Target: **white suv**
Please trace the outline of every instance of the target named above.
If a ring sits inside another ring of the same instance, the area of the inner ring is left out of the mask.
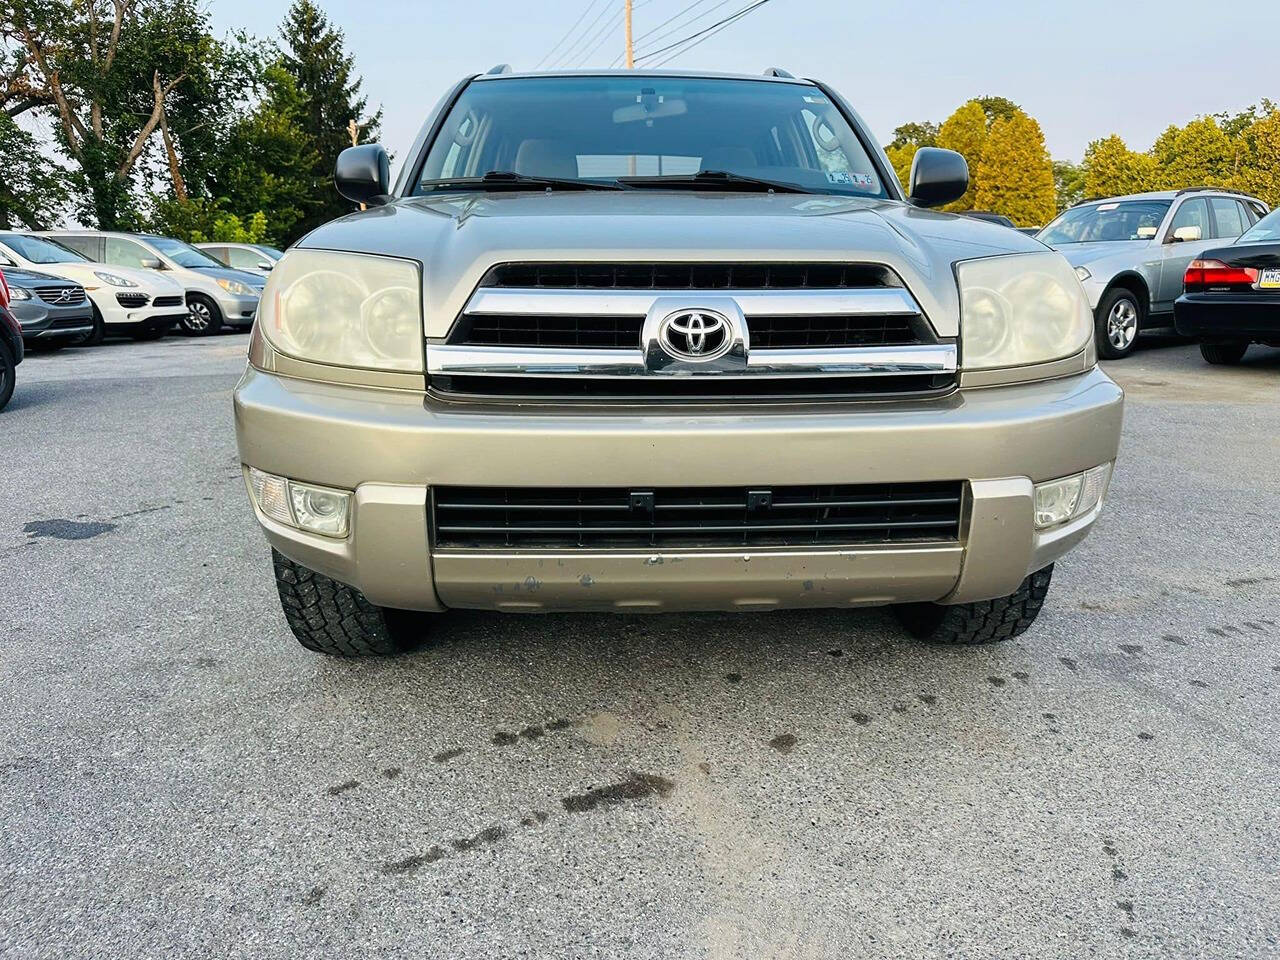
[[[105,335],[123,335],[142,340],[158,338],[186,316],[185,291],[180,285],[157,271],[104,266],[49,238],[26,233],[0,232],[0,265],[39,271],[72,281],[84,287],[93,305],[93,330],[81,343],[98,344]]]

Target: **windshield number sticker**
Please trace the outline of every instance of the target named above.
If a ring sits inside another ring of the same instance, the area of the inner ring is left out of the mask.
[[[1117,203],[1100,204],[1096,209],[1100,212],[1105,212],[1117,209],[1120,204]]]
[[[843,185],[872,190],[876,189],[876,181],[873,175],[851,173],[844,171],[826,171],[828,182],[834,185]]]

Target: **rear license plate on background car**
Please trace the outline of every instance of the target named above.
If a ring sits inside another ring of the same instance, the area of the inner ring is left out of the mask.
[[[1280,289],[1280,268],[1268,268],[1261,271],[1258,285],[1260,289]]]

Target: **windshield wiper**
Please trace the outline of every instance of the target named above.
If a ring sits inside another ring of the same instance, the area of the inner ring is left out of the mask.
[[[618,183],[529,175],[508,171],[492,170],[479,177],[451,178],[425,181],[420,185],[424,189],[468,190],[472,189],[489,190],[497,189],[524,190],[534,189],[601,190],[617,191],[623,189]]]
[[[691,175],[632,176],[618,178],[618,182],[628,187],[689,189],[720,188],[731,190],[771,191],[783,193],[814,193],[809,189],[793,184],[762,179],[722,170],[703,170]]]

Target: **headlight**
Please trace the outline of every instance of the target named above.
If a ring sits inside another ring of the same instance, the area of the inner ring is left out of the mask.
[[[1085,349],[1092,334],[1093,319],[1080,284],[1066,260],[1058,253],[1031,253],[960,262],[956,267],[961,301],[961,339],[963,368],[968,370],[1007,367],[1043,363],[1072,356]]]
[[[137,284],[127,279],[111,273],[102,271],[95,271],[94,275],[101,280],[109,285],[117,287],[136,287]]]
[[[1091,273],[1085,266],[1078,266],[1074,268],[1074,272],[1081,282],[1083,282],[1091,278]]]
[[[233,295],[240,296],[258,296],[260,291],[256,288],[236,280],[222,277],[214,278],[220,287]]]
[[[423,331],[419,271],[411,261],[379,256],[297,249],[286,254],[271,271],[258,312],[262,331],[276,349],[295,358],[337,365],[397,371],[423,372]]]
[[[18,287],[10,287],[10,293],[11,299],[15,301],[23,301],[30,300],[32,296],[29,290]]]

